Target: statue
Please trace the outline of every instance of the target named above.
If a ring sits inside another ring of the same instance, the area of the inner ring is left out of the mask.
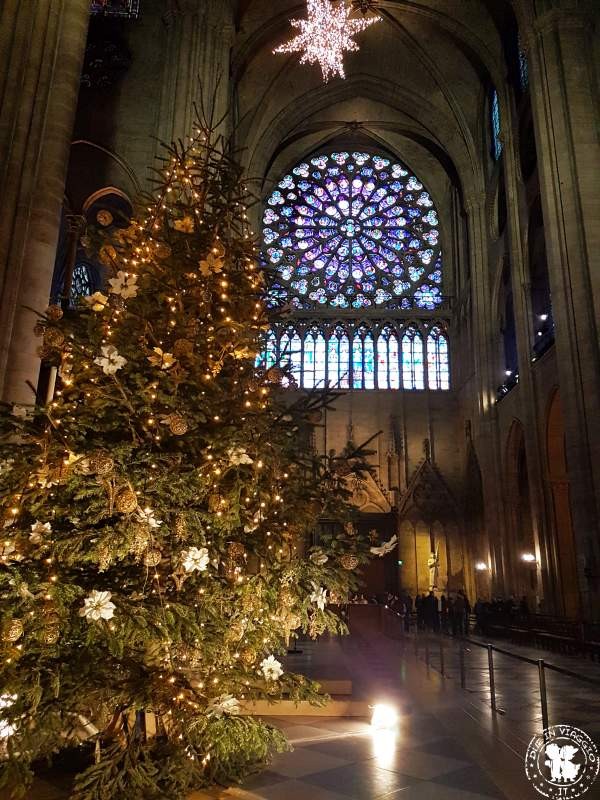
[[[431,552],[428,560],[429,578],[429,590],[432,591],[437,588],[439,573],[439,550],[437,547],[435,553]]]

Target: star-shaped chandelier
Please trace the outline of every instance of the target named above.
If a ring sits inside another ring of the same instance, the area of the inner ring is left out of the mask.
[[[302,53],[300,64],[319,64],[322,70],[324,82],[328,82],[330,78],[337,74],[343,79],[345,76],[343,58],[344,51],[352,52],[360,50],[353,37],[378,20],[377,18],[363,19],[350,19],[351,10],[343,1],[335,7],[330,0],[307,0],[307,20],[294,19],[290,21],[292,26],[300,31],[298,35],[286,43],[275,49],[273,53]]]

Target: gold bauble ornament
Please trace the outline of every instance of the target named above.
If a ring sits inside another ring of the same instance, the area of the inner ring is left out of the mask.
[[[161,260],[164,259],[169,258],[172,253],[171,247],[167,244],[163,242],[159,242],[154,245],[154,252],[157,258]]]
[[[295,603],[295,596],[293,592],[288,588],[284,588],[279,592],[278,599],[279,605],[287,609],[291,608]]]
[[[242,650],[240,657],[243,663],[247,666],[252,666],[255,662],[257,658],[257,651],[249,647]]]
[[[359,560],[356,555],[352,554],[345,554],[340,557],[340,562],[342,566],[345,570],[352,571],[358,566]]]
[[[130,487],[126,487],[118,491],[115,500],[115,507],[118,512],[123,513],[133,513],[138,507],[137,495]]]
[[[178,414],[171,414],[169,418],[169,428],[172,434],[179,436],[184,435],[188,430],[188,424],[186,420],[182,415]]]
[[[187,526],[187,522],[185,516],[181,514],[178,514],[175,520],[175,533],[177,538],[181,540],[185,539],[187,535],[188,530]]]
[[[227,551],[228,557],[233,560],[240,560],[245,554],[245,549],[242,543],[234,541],[229,543],[228,542]]]
[[[175,341],[173,347],[173,353],[175,357],[181,359],[182,357],[191,356],[193,353],[194,344],[189,340],[184,338],[180,338]]]
[[[228,627],[226,634],[226,638],[231,641],[239,641],[243,636],[245,631],[245,627],[241,621],[233,621]]]
[[[56,321],[60,320],[63,316],[63,312],[62,308],[58,305],[50,305],[46,310],[46,317],[52,321]]]
[[[18,619],[13,619],[5,627],[2,634],[3,641],[13,643],[20,639],[24,632],[24,627],[22,621]]]
[[[97,551],[96,555],[98,560],[98,566],[99,572],[103,572],[107,570],[110,565],[112,561],[112,554],[110,548],[106,545],[102,545]]]
[[[147,528],[143,525],[136,525],[134,531],[129,548],[130,552],[138,559],[144,551],[148,549],[148,543],[150,540],[150,534]]]
[[[101,451],[97,451],[88,456],[88,464],[90,471],[100,476],[105,476],[111,474],[114,469],[114,460],[105,452]]]
[[[55,623],[44,626],[42,633],[42,639],[44,644],[48,645],[52,645],[57,643],[60,637],[60,625]]]
[[[151,548],[145,552],[143,559],[144,565],[148,567],[154,567],[158,565],[162,559],[162,555],[161,551],[155,548]]]

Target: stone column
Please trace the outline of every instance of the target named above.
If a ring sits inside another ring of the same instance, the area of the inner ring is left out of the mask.
[[[586,4],[570,0],[548,1],[542,5],[546,12],[532,19],[528,34],[528,56],[543,213],[556,334],[556,348],[561,395],[565,416],[566,443],[577,554],[578,577],[585,615],[600,618],[600,417],[600,355],[598,333],[600,318],[600,195],[597,182],[600,171],[600,145],[598,134],[600,107],[594,51],[594,19],[581,11]]]
[[[526,259],[527,248],[526,239],[527,223],[525,191],[519,167],[515,130],[517,116],[515,98],[511,89],[506,84],[501,100],[501,118],[503,122],[503,163],[506,191],[507,221],[518,358],[520,419],[523,423],[529,487],[533,539],[537,558],[536,592],[543,597],[545,610],[555,614],[558,594],[553,559],[551,528],[548,522],[544,500],[543,469],[543,423],[539,419],[536,384],[532,366],[532,357],[534,341],[532,324],[531,289],[528,265]],[[518,561],[520,553],[512,553],[513,564]]]
[[[504,593],[508,561],[503,548],[505,528],[504,506],[501,490],[501,465],[497,456],[501,451],[498,433],[497,414],[495,400],[493,315],[489,314],[489,300],[491,293],[487,255],[488,245],[484,192],[479,192],[465,198],[467,217],[469,248],[474,334],[474,354],[478,396],[477,413],[474,418],[474,440],[483,479],[485,524],[492,565],[492,591],[496,594]],[[474,565],[470,564],[468,570],[472,573]]]
[[[43,312],[48,304],[57,246],[67,167],[89,19],[89,0],[5,0],[0,9],[0,196],[2,200],[0,228],[0,393],[3,399],[28,403],[33,402],[35,396],[26,383],[36,384],[39,372],[38,343],[32,332],[36,317],[25,305]]]
[[[167,33],[167,52],[162,82],[159,131],[159,139],[166,143],[189,136],[192,132],[195,118],[194,105],[215,123],[227,115],[231,105],[230,88],[230,55],[234,32],[233,0],[170,0],[169,8],[164,17]],[[229,118],[219,130],[226,136],[229,131]]]

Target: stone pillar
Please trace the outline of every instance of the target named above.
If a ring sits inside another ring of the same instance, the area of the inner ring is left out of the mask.
[[[594,50],[594,19],[581,11],[584,4],[571,0],[555,0],[542,5],[546,12],[532,19],[527,35],[530,79],[542,202],[555,326],[558,374],[565,417],[566,443],[580,590],[584,615],[600,618],[600,444],[600,355],[598,335],[600,316],[600,199],[597,182],[600,171],[600,145],[598,134],[600,108]]]
[[[170,5],[164,19],[167,30],[167,52],[162,82],[159,131],[159,139],[167,143],[184,138],[192,133],[195,116],[194,105],[216,124],[227,115],[231,105],[230,86],[230,56],[234,33],[233,0],[170,0]],[[225,135],[230,131],[230,121],[228,117],[219,130]]]
[[[35,386],[39,374],[38,342],[33,334],[35,315],[24,306],[43,312],[48,304],[58,239],[67,167],[89,19],[89,0],[5,0],[0,9],[0,195],[2,202],[0,221],[0,393],[3,399],[31,403],[35,397],[27,382]]]
[[[501,473],[502,466],[497,456],[501,451],[498,433],[497,412],[495,403],[494,344],[493,316],[489,312],[489,300],[491,293],[487,255],[488,247],[485,200],[485,194],[481,191],[466,198],[465,207],[467,214],[472,300],[474,336],[474,353],[478,398],[473,434],[483,480],[485,524],[492,568],[492,591],[496,594],[503,594],[505,590],[505,578],[508,562],[503,547],[505,528]],[[471,574],[475,566],[469,563],[468,570]]]
[[[537,559],[536,593],[543,598],[546,612],[557,613],[556,602],[559,594],[554,566],[551,527],[548,522],[544,499],[543,434],[543,423],[539,419],[540,405],[537,401],[537,388],[533,373],[532,356],[534,343],[529,268],[526,258],[527,248],[526,240],[527,222],[525,190],[518,164],[519,160],[515,131],[517,116],[515,99],[512,91],[506,83],[501,98],[501,118],[503,122],[503,165],[506,190],[507,222],[518,358],[520,418],[523,424],[530,495],[530,505],[533,537]],[[512,563],[519,561],[520,553],[512,552]]]

